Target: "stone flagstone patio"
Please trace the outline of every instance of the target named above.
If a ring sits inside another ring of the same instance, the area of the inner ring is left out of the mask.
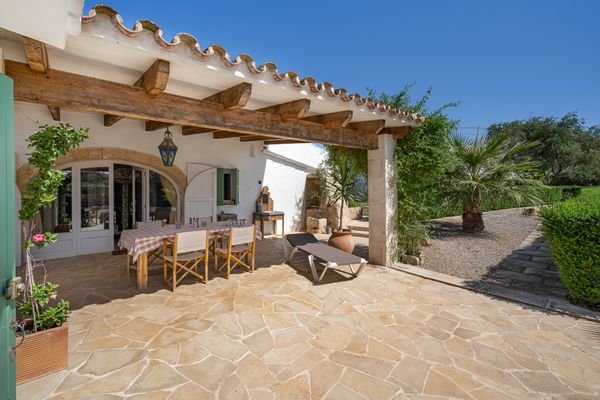
[[[96,255],[48,262],[49,279],[61,284],[62,293],[76,308],[70,320],[69,369],[19,386],[18,397],[22,399],[307,399],[592,399],[600,397],[600,336],[598,324],[561,315],[554,315],[385,268],[369,267],[358,279],[350,280],[333,273],[325,284],[315,285],[309,279],[305,259],[299,254],[290,265],[284,264],[280,240],[270,239],[258,243],[257,272],[235,274],[228,280],[214,276],[207,285],[190,282],[173,293],[162,286],[160,273],[150,275],[150,287],[145,294],[135,289],[135,279],[127,275],[124,256]]]

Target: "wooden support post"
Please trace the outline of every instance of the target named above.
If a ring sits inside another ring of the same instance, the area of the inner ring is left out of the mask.
[[[397,253],[397,210],[396,163],[394,157],[395,141],[392,134],[381,134],[377,136],[379,144],[378,149],[368,151],[368,194],[369,216],[369,263],[388,266],[392,264]]]

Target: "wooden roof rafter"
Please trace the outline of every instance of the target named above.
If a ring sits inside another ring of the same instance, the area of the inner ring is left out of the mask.
[[[301,99],[270,106],[259,109],[254,111],[277,115],[281,117],[281,119],[285,121],[296,120],[304,117],[310,108],[310,100],[306,99]],[[240,134],[236,132],[218,131],[213,133],[213,138],[218,139],[222,139],[234,137],[240,137],[240,141],[245,141],[262,140],[257,138],[247,140],[243,138],[246,134]],[[250,135],[254,137],[262,135]],[[232,133],[238,136],[231,136]],[[202,131],[197,133],[203,133]]]
[[[343,111],[324,114],[320,114],[306,117],[303,118],[303,120],[320,124],[327,128],[333,128],[346,127],[350,122],[353,116],[353,112],[348,110],[349,111]]]
[[[379,134],[381,130],[385,128],[385,120],[381,119],[373,120],[357,122],[352,123],[348,124],[348,128],[355,130],[359,132],[364,135],[375,135]]]
[[[32,70],[39,73],[45,73],[50,69],[47,49],[45,43],[27,37],[23,37],[22,40],[24,47],[27,63]],[[60,121],[61,118],[60,113],[60,107],[53,105],[47,105],[49,111],[54,121]]]
[[[244,136],[246,136],[246,134],[226,131],[214,131],[213,134],[213,139],[219,139],[238,138]]]
[[[143,88],[147,96],[151,97],[155,97],[164,92],[165,89],[168,82],[170,71],[170,64],[168,61],[157,59],[153,63],[132,86]],[[109,127],[121,120],[123,116],[104,114],[104,126]]]
[[[407,126],[404,126],[400,127],[391,127],[382,129],[379,133],[380,134],[390,134],[392,135],[394,139],[398,140],[402,139],[410,132],[411,128],[411,127]]]
[[[308,142],[294,140],[282,139],[280,140],[265,140],[264,143],[266,145],[285,144],[301,144],[310,143]]]

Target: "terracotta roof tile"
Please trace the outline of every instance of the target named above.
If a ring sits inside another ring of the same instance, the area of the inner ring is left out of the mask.
[[[176,34],[171,41],[164,40],[163,32],[159,25],[149,20],[138,20],[131,29],[125,26],[119,13],[112,7],[105,5],[96,5],[90,9],[88,15],[82,17],[82,24],[89,24],[94,22],[98,14],[104,14],[110,16],[116,29],[125,36],[135,37],[145,30],[153,33],[155,41],[158,45],[166,49],[171,49],[181,46],[188,46],[194,56],[202,60],[218,57],[223,65],[230,68],[236,67],[242,64],[246,66],[249,72],[256,75],[264,73],[268,73],[274,81],[280,82],[286,80],[293,86],[299,89],[307,89],[314,94],[324,94],[330,97],[336,97],[345,102],[353,102],[359,106],[365,106],[371,110],[376,110],[382,113],[388,113],[394,116],[399,116],[415,123],[423,122],[425,118],[421,115],[396,108],[368,97],[363,97],[357,93],[350,94],[346,89],[340,88],[336,89],[330,82],[319,82],[314,78],[310,76],[302,78],[294,71],[289,71],[281,74],[274,63],[267,62],[257,66],[255,60],[248,54],[239,54],[233,59],[224,47],[217,44],[212,45],[202,50],[198,41],[193,35],[184,32]]]

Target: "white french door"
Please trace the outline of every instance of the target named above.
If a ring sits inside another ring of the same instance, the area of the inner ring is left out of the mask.
[[[149,168],[104,160],[73,163],[64,167],[65,179],[55,202],[41,211],[39,221],[36,221],[36,230],[57,233],[58,241],[46,248],[34,250],[34,257],[44,259],[50,259],[113,251],[117,240],[122,230],[134,228],[137,221],[160,220],[174,224],[177,220],[177,202],[180,195],[172,181],[159,173]],[[214,206],[210,206],[209,215],[215,215]],[[209,192],[215,194],[211,183]],[[213,182],[214,178],[211,174],[208,181]],[[202,187],[206,184],[203,180]]]
[[[91,163],[80,165],[74,169],[73,214],[73,231],[75,235],[76,254],[78,255],[112,251],[114,246],[113,195],[113,165],[104,163],[95,164]]]

